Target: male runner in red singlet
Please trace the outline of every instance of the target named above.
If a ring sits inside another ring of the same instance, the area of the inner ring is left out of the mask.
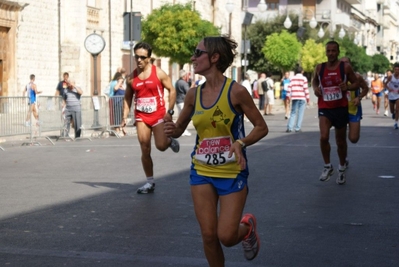
[[[358,80],[354,72],[349,64],[345,64],[338,59],[340,51],[339,44],[335,41],[329,41],[326,45],[326,54],[328,61],[324,63],[317,65],[315,69],[314,78],[312,83],[315,94],[318,98],[320,138],[320,147],[325,165],[322,173],[320,177],[320,181],[328,181],[333,173],[333,167],[330,161],[330,153],[331,149],[329,141],[330,129],[333,125],[335,129],[336,144],[338,148],[339,166],[339,174],[337,178],[336,183],[341,185],[346,183],[346,179],[345,174],[347,151],[346,132],[349,119],[348,108],[347,90],[356,90],[359,86]],[[347,81],[350,81],[350,85],[348,85]]]
[[[122,127],[126,126],[126,120],[128,116],[134,95],[134,105],[137,134],[142,153],[141,161],[147,179],[147,183],[138,189],[137,193],[142,194],[154,192],[155,187],[153,169],[153,162],[151,156],[151,135],[154,133],[155,145],[158,150],[165,151],[169,146],[176,154],[179,150],[179,145],[178,141],[165,135],[163,129],[165,121],[172,121],[172,117],[174,113],[174,108],[176,97],[176,92],[168,75],[161,69],[151,63],[152,48],[148,43],[140,42],[135,45],[134,50],[137,67],[127,78],[127,86],[125,94],[123,113]],[[164,96],[164,89],[169,90],[169,99],[168,110],[166,111]]]

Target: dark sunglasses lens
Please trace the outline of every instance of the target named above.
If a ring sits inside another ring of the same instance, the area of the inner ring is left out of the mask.
[[[135,55],[135,58],[138,59],[144,60],[148,57],[144,56],[141,56]]]
[[[195,57],[200,57],[202,55],[203,51],[202,51],[198,49],[197,48],[194,52]]]

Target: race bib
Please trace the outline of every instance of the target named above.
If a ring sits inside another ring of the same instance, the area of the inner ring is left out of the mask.
[[[334,86],[330,87],[323,87],[323,100],[327,102],[328,101],[333,101],[337,100],[342,99],[342,92],[338,86]]]
[[[230,148],[232,144],[231,137],[216,137],[214,138],[207,138],[202,141],[196,151],[195,157],[198,162],[208,165],[223,165],[232,162],[236,162],[235,155],[230,158],[228,157]]]
[[[156,97],[150,97],[146,98],[140,98],[136,99],[136,110],[146,113],[152,113],[156,111],[157,110],[157,106]]]

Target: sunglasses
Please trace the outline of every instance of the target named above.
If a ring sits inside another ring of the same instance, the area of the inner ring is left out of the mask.
[[[137,59],[144,60],[148,58],[148,56],[144,56],[134,55],[135,59]]]
[[[194,54],[193,54],[196,58],[200,57],[203,53],[209,53],[207,51],[198,49],[195,49]]]

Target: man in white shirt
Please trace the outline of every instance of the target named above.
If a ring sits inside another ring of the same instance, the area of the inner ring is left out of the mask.
[[[275,115],[273,114],[272,113],[272,108],[274,104],[274,83],[271,77],[271,72],[267,72],[266,75],[266,81],[268,85],[268,89],[265,96],[265,106],[264,115]]]

